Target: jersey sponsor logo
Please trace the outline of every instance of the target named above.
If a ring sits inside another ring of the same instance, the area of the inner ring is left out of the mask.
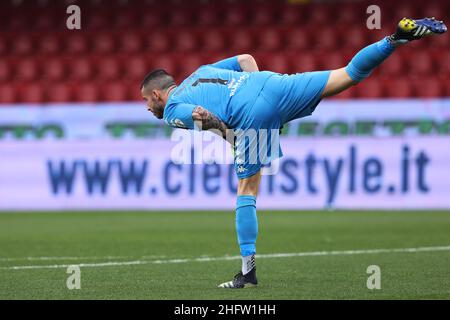
[[[243,82],[249,78],[249,76],[248,74],[244,74],[239,78],[237,82],[234,81],[234,78],[233,80],[228,87],[231,91],[230,93],[230,97],[234,96],[237,90],[242,84]]]

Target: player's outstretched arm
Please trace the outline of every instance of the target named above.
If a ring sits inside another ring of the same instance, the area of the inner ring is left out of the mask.
[[[249,54],[243,54],[224,59],[209,65],[215,68],[230,70],[237,71],[255,72],[259,70],[258,66],[254,58]]]
[[[237,57],[237,59],[242,71],[250,72],[254,72],[259,71],[259,69],[255,59],[254,58],[254,57],[249,54],[242,54]]]
[[[214,129],[213,131],[219,131],[222,138],[226,139],[226,132],[228,128],[224,122],[219,119],[213,114],[201,106],[198,106],[193,109],[192,114],[192,118],[193,120],[201,123],[201,130],[207,130]]]

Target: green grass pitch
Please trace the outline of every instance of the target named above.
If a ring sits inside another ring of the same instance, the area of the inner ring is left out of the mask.
[[[442,211],[427,212],[423,211],[397,212],[318,211],[308,212],[259,211],[259,220],[258,253],[265,256],[257,260],[259,287],[241,290],[231,290],[216,288],[219,283],[230,280],[240,268],[240,259],[225,257],[238,255],[233,212],[75,212],[53,213],[0,213],[0,299],[450,299],[450,212]],[[67,265],[81,264],[81,290],[67,290]],[[366,285],[369,275],[366,268],[375,264],[381,268],[381,290],[369,290]],[[437,247],[433,249],[416,249],[409,252],[393,249]],[[292,253],[293,255],[274,257],[280,253]],[[377,253],[374,249],[389,249]]]

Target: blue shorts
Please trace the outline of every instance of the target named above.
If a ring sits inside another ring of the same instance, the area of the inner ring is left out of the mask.
[[[279,132],[283,124],[293,120],[311,115],[321,100],[321,96],[326,85],[331,71],[318,71],[301,73],[290,75],[275,74],[269,77],[246,116],[245,127],[236,128],[234,165],[239,179],[247,178],[259,172],[262,166],[269,165],[271,161],[281,157],[282,153],[279,141]]]

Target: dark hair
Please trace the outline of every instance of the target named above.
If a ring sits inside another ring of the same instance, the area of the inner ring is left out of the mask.
[[[172,76],[162,69],[155,69],[146,75],[141,84],[141,88],[147,87],[150,84],[152,84],[152,87],[157,89],[164,90],[168,88],[173,85],[177,85],[176,84]]]

